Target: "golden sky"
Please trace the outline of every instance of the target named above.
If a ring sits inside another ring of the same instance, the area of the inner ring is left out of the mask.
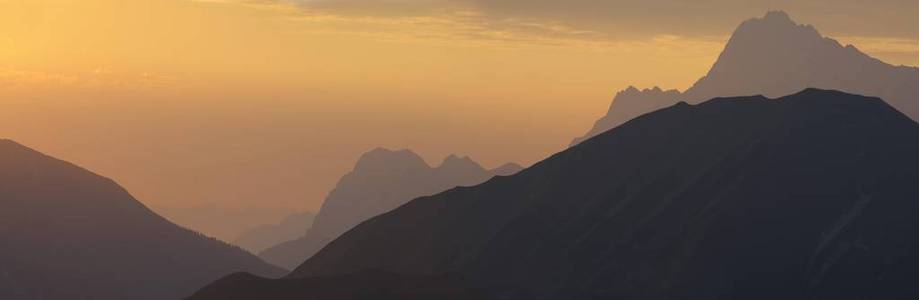
[[[489,168],[510,161],[530,164],[563,148],[605,112],[613,93],[630,85],[684,89],[709,69],[735,25],[773,9],[784,9],[800,22],[815,24],[822,32],[894,64],[919,65],[919,6],[911,2],[886,0],[867,6],[857,1],[751,1],[742,6],[726,0],[693,1],[407,0],[210,1],[173,0],[0,0],[0,137],[10,138],[117,180],[143,202],[186,225],[228,239],[246,226],[277,221],[288,212],[317,209],[327,192],[360,154],[378,146],[413,149],[434,165],[450,153],[469,155]],[[238,216],[235,221],[210,216]]]

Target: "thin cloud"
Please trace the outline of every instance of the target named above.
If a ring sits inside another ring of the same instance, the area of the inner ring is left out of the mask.
[[[740,21],[761,15],[770,10],[786,10],[801,21],[814,24],[826,31],[848,35],[875,36],[883,35],[919,39],[919,18],[913,17],[919,9],[919,1],[881,0],[868,2],[857,0],[753,0],[749,1],[719,0],[694,1],[680,0],[420,0],[239,0],[254,3],[282,3],[296,5],[305,9],[333,14],[387,17],[404,17],[464,12],[480,17],[479,21],[502,29],[512,20],[515,26],[522,24],[538,24],[542,27],[549,26],[561,26],[585,32],[598,32],[611,37],[632,37],[662,34],[685,35],[724,35],[729,33]]]
[[[919,21],[912,13],[919,10],[919,1],[906,3],[895,0],[881,0],[868,3],[852,0],[833,1],[825,0],[794,1],[788,0],[755,0],[742,3],[731,0],[688,1],[684,0],[571,0],[567,1],[547,0],[234,0],[249,5],[291,10],[291,20],[317,24],[327,32],[356,35],[386,40],[439,42],[455,45],[487,45],[501,47],[528,45],[576,47],[587,49],[602,49],[619,46],[623,43],[650,45],[674,45],[665,39],[685,43],[677,47],[711,48],[711,43],[722,43],[740,22],[775,9],[787,10],[798,22],[813,24],[826,35],[852,37],[843,39],[874,55],[910,64],[919,64],[919,54],[914,50],[919,43]],[[225,2],[233,0],[197,0]]]

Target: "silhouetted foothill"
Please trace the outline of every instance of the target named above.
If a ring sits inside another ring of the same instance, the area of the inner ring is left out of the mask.
[[[337,278],[355,290],[374,287],[365,281],[349,281],[346,276],[376,269],[379,281],[394,276],[455,276],[471,291],[485,291],[477,299],[908,299],[919,296],[913,280],[919,273],[919,218],[919,125],[879,99],[831,91],[810,89],[774,100],[761,96],[716,99],[695,105],[681,103],[634,119],[547,159],[512,177],[498,177],[478,186],[454,189],[431,197],[423,197],[363,223],[334,241],[286,277],[283,284],[296,285]],[[264,284],[239,283],[224,289],[208,286],[206,299],[264,288]],[[290,299],[283,292],[272,299]]]
[[[187,296],[203,285],[231,272],[247,271],[264,276],[281,276],[285,271],[269,265],[240,249],[175,225],[159,216],[140,203],[113,181],[66,162],[58,160],[8,140],[1,140],[0,145],[0,299],[176,299]]]
[[[378,148],[362,155],[351,172],[343,176],[337,185],[328,195],[312,226],[303,237],[273,246],[258,255],[270,263],[293,269],[321,249],[330,241],[365,220],[398,207],[417,197],[432,195],[459,186],[469,186],[481,183],[495,175],[493,171],[487,170],[469,157],[449,156],[437,167],[431,167],[418,155],[409,150],[401,150],[395,151],[382,148]],[[507,173],[517,172],[513,166],[507,166],[499,171]]]
[[[627,89],[616,96],[607,114],[583,137],[575,139],[572,145],[610,129],[642,114],[683,101],[697,103],[716,97],[758,95],[776,97],[793,93],[809,87],[838,90],[852,93],[879,97],[915,120],[919,120],[919,68],[890,65],[867,55],[850,45],[844,46],[833,39],[822,36],[812,25],[797,25],[785,12],[773,11],[760,18],[745,21],[735,31],[717,60],[707,74],[683,93],[674,90],[664,93],[654,90],[645,90],[638,94],[634,88]]]

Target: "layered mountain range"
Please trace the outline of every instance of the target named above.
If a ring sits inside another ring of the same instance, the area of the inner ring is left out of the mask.
[[[919,218],[919,155],[919,124],[880,99],[824,90],[810,89],[775,100],[761,96],[718,98],[695,105],[683,102],[637,118],[557,154],[511,177],[496,177],[478,186],[455,188],[436,195],[420,198],[362,223],[335,240],[282,280],[267,280],[244,274],[231,275],[205,288],[190,299],[259,299],[344,298],[393,299],[466,295],[478,299],[902,299],[919,297],[913,281],[919,273]]]
[[[675,90],[663,91],[659,88],[641,90],[631,87],[617,94],[605,116],[596,122],[594,126],[587,134],[574,140],[572,145],[617,126],[640,115],[683,101],[697,103],[716,97],[758,95],[776,97],[793,93],[809,87],[844,91],[857,94],[877,96],[883,98],[894,107],[915,120],[919,120],[919,101],[915,97],[919,92],[919,67],[894,66],[871,57],[851,45],[844,46],[835,40],[821,35],[813,26],[796,24],[785,12],[773,11],[760,18],[744,21],[735,31],[710,71],[690,88],[682,93]]]
[[[302,237],[308,229],[311,227],[316,215],[314,213],[307,212],[289,215],[277,224],[264,225],[253,228],[240,235],[233,243],[253,253],[258,253],[270,247],[292,240]]]
[[[418,155],[408,149],[395,151],[382,148],[377,148],[361,156],[352,171],[342,177],[334,189],[329,193],[314,222],[303,237],[279,244],[262,252],[258,255],[270,263],[293,269],[340,235],[363,221],[396,208],[415,198],[435,194],[457,186],[469,186],[481,183],[496,175],[511,175],[522,168],[515,164],[506,164],[494,170],[487,170],[468,157],[449,156],[437,167],[430,166]]]
[[[0,299],[176,299],[187,296],[205,284],[231,272],[245,271],[264,276],[281,276],[286,271],[267,264],[243,250],[178,226],[157,215],[135,199],[115,182],[74,165],[48,156],[9,140],[0,140],[0,252]]]

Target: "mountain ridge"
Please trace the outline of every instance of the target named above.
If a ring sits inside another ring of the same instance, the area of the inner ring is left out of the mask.
[[[263,225],[253,228],[242,234],[234,240],[233,244],[238,245],[243,248],[252,253],[257,253],[277,244],[296,239],[303,235],[312,224],[315,214],[311,212],[306,212],[289,215],[276,224]]]
[[[478,184],[495,175],[515,173],[520,170],[513,166],[503,165],[502,169],[488,170],[467,156],[447,155],[437,167],[427,164],[422,157],[408,149],[394,150],[378,147],[360,156],[351,172],[344,175],[333,190],[329,193],[312,226],[303,237],[273,246],[259,253],[260,257],[269,262],[292,269],[324,247],[327,243],[366,219],[396,208],[412,199],[422,196],[431,195],[458,186],[465,186]]]
[[[163,218],[135,199],[112,179],[97,175],[82,167],[47,155],[8,139],[0,140],[0,194],[4,195],[0,203],[0,233],[5,244],[0,251],[0,265],[5,266],[0,281],[0,299],[65,298],[120,299],[124,298],[145,299],[176,298],[186,296],[203,284],[229,272],[247,270],[265,276],[281,276],[285,270],[268,265],[239,248],[176,225]],[[116,284],[120,289],[111,289]]]
[[[882,98],[914,120],[919,120],[919,101],[913,96],[919,94],[919,67],[895,66],[865,54],[852,45],[842,45],[837,40],[824,36],[812,25],[796,24],[789,15],[782,11],[770,11],[763,17],[746,20],[739,25],[708,72],[683,92],[676,91],[666,99],[650,91],[630,97],[615,97],[610,111],[603,117],[583,136],[573,140],[571,146],[642,114],[682,101],[697,103],[716,97],[731,97],[762,94],[771,98],[793,93],[806,88],[816,88],[838,90],[856,94],[875,96]]]
[[[508,287],[481,299],[582,299],[586,298],[711,299],[911,298],[919,293],[911,288],[919,258],[907,250],[919,245],[919,221],[911,217],[918,210],[919,183],[919,124],[878,98],[814,89],[775,99],[759,96],[717,98],[698,104],[681,103],[641,116],[542,161],[512,177],[497,177],[474,187],[457,188],[432,196],[418,198],[399,208],[365,221],[331,243],[286,277],[289,284],[376,270],[409,276],[435,276],[449,274],[472,279],[474,288]],[[244,280],[222,290],[210,290],[191,299],[208,299],[248,289]]]

